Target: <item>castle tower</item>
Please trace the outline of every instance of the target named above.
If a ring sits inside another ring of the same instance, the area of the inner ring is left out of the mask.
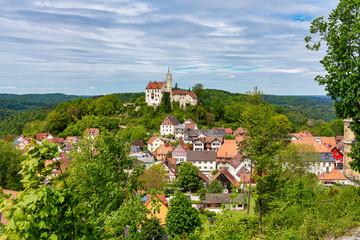
[[[168,72],[166,76],[166,83],[165,92],[170,92],[170,96],[172,92],[172,76],[170,72],[170,70],[168,67]]]

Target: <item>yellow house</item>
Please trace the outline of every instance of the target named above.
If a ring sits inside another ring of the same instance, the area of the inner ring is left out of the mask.
[[[152,213],[149,213],[147,217],[150,218],[153,216],[154,216],[159,219],[160,223],[161,226],[165,225],[165,218],[168,211],[168,202],[166,199],[164,194],[156,194],[156,198],[153,198],[153,195],[147,194],[149,195],[144,196],[142,200],[143,200],[144,204],[151,212]]]

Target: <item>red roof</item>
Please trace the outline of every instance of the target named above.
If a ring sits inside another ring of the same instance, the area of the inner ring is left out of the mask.
[[[172,93],[172,95],[188,95],[194,99],[197,99],[197,97],[194,92],[185,90],[173,90]]]
[[[154,81],[156,82],[149,82],[148,87],[147,85],[146,89],[161,89],[164,84],[166,83],[164,82],[158,82]]]
[[[52,136],[52,134],[50,133],[36,133],[35,135],[35,139],[38,141],[42,141],[42,140],[47,138],[48,136]]]
[[[223,174],[231,183],[235,185],[235,187],[239,187],[239,183],[229,171],[224,167],[210,180],[212,181],[216,179],[221,175],[219,174]]]
[[[233,132],[234,131],[230,128],[225,128],[226,134],[232,134]]]

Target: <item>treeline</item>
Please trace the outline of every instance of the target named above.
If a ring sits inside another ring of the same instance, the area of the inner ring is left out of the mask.
[[[241,126],[241,119],[242,113],[248,102],[244,94],[233,93],[212,89],[204,89],[197,84],[193,89],[199,97],[200,103],[196,106],[187,106],[186,110],[180,108],[178,103],[164,103],[157,109],[146,106],[144,93],[121,93],[90,98],[79,98],[75,100],[62,102],[57,105],[51,105],[26,111],[0,110],[0,115],[4,117],[0,123],[0,135],[13,134],[18,135],[22,133],[27,136],[31,137],[37,132],[49,132],[62,137],[73,135],[82,135],[85,129],[89,127],[97,127],[104,130],[123,132],[128,139],[133,139],[140,136],[140,139],[146,139],[147,133],[156,132],[166,115],[171,114],[175,115],[181,122],[188,118],[195,120],[201,128],[224,127],[230,127],[234,130]],[[309,116],[299,111],[276,106],[271,106],[277,114],[286,116],[291,124],[290,132],[297,132],[303,130],[310,130],[314,135],[329,136],[343,135],[343,124],[340,119],[329,123],[324,119]],[[323,97],[285,97],[264,95],[263,100],[285,106],[287,102],[294,108],[302,108],[304,112],[313,112],[310,105],[316,101],[324,115],[333,115],[330,99]],[[28,98],[41,99],[48,103],[60,100],[64,96],[60,94],[35,95]],[[138,107],[124,105],[123,103],[134,103]],[[58,100],[49,100],[53,96]],[[12,99],[7,94],[5,98]],[[75,96],[67,96],[71,99]],[[299,101],[298,105],[294,105]]]

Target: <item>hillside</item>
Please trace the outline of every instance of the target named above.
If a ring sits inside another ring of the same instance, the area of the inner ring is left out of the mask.
[[[65,101],[71,101],[80,97],[73,95],[68,95],[57,93],[52,94],[26,94],[22,95],[12,94],[0,94],[0,106],[1,106],[0,110],[12,110],[19,111],[31,109],[42,106],[47,106],[52,104],[56,104]]]
[[[80,97],[61,94],[30,94],[26,95],[0,94],[1,107],[0,112],[0,136],[9,133],[18,135],[27,131],[52,130],[59,134],[65,131],[62,135],[79,133],[84,126],[77,128],[76,122],[86,116],[99,118],[103,116],[108,123],[113,125],[117,122],[122,125],[136,126],[142,125],[150,132],[156,130],[166,113],[161,113],[145,108],[136,113],[131,107],[122,107],[123,103],[134,102],[138,105],[144,105],[144,93],[120,93],[103,96],[95,96],[85,101],[78,98]],[[239,126],[239,118],[246,103],[244,94],[236,93],[213,89],[204,89],[201,99],[203,106],[192,108],[187,111],[180,111],[176,109],[171,113],[181,118],[188,117],[194,118],[201,125],[205,127],[224,126],[235,128]],[[263,100],[275,106],[275,111],[286,116],[293,125],[293,130],[316,127],[319,129],[324,123],[334,121],[335,117],[332,102],[327,96],[284,96],[264,95]],[[50,112],[56,110],[57,114],[49,116]],[[25,125],[33,121],[29,130],[30,125]]]

